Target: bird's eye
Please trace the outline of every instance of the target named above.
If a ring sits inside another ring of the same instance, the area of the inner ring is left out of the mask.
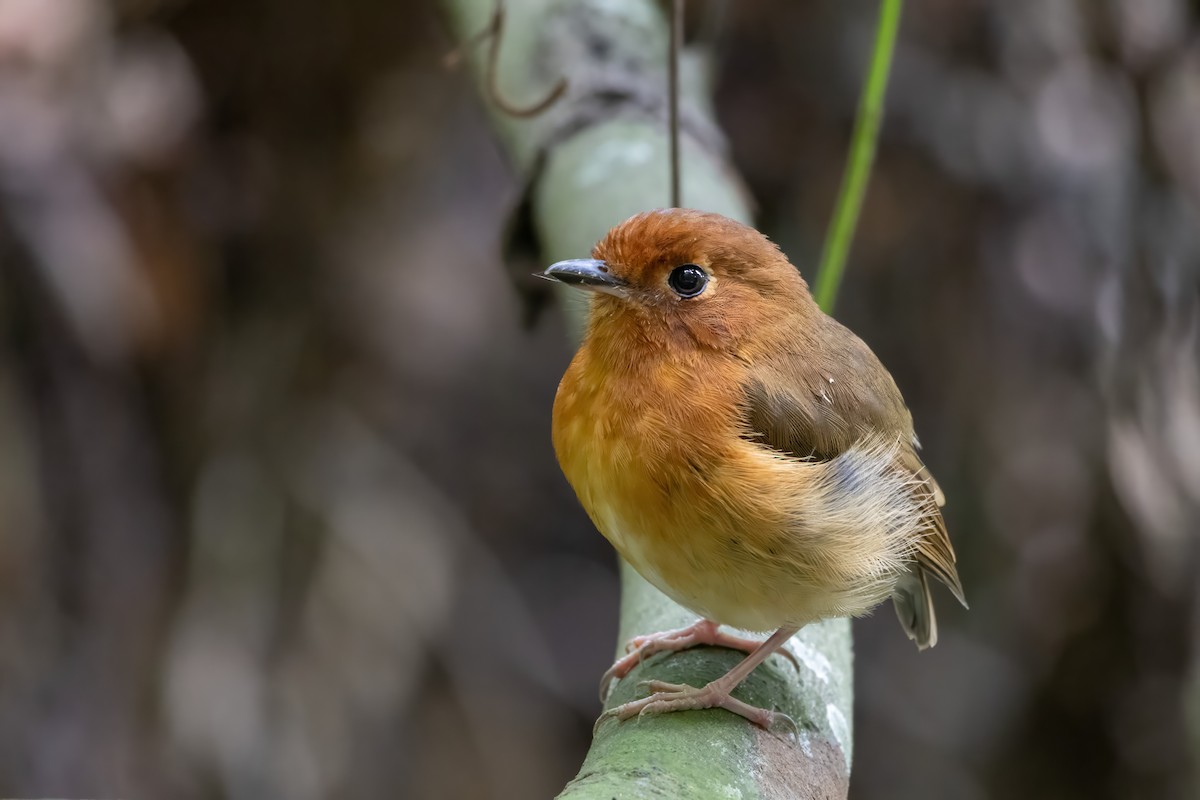
[[[673,269],[668,278],[668,283],[672,290],[676,292],[681,298],[689,298],[694,297],[702,293],[708,282],[709,278],[702,268],[694,264],[685,264]]]

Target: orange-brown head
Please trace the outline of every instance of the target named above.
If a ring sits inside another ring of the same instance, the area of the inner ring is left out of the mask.
[[[596,292],[594,318],[609,321],[608,327],[641,332],[643,339],[658,343],[668,340],[714,349],[733,349],[748,333],[761,330],[763,319],[815,307],[802,277],[775,245],[755,229],[717,214],[685,209],[663,209],[637,214],[614,228],[594,247],[592,258],[557,262],[542,274],[547,278]]]

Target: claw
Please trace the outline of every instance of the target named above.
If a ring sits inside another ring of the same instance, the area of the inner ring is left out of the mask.
[[[593,739],[597,736],[600,728],[605,721],[613,717],[613,710],[609,710],[604,712],[598,717],[593,726]]]
[[[798,725],[790,715],[779,711],[771,711],[771,720],[767,729],[772,732],[779,732],[775,730],[777,724],[781,725],[787,729],[787,733],[790,734],[793,740],[799,741],[800,735],[800,730]]]
[[[796,669],[797,673],[801,673],[803,672],[801,663],[798,656],[788,647],[785,645],[775,652],[776,655],[780,655],[788,659]]]

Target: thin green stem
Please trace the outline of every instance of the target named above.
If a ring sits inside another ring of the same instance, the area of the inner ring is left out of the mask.
[[[832,312],[857,223],[876,150],[891,62],[902,9],[902,0],[882,0],[873,52],[867,79],[861,96],[853,133],[850,153],[840,189],[834,215],[827,232],[816,280],[814,295],[821,308],[828,313]]]

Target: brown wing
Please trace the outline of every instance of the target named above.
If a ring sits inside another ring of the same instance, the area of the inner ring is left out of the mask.
[[[825,346],[808,349],[806,358],[792,352],[774,352],[751,363],[751,379],[746,387],[748,423],[758,440],[777,450],[802,458],[832,459],[870,434],[895,435],[901,444],[895,466],[916,478],[913,491],[924,509],[927,532],[917,545],[917,563],[952,590],[956,598],[966,606],[955,564],[956,559],[940,509],[944,502],[944,495],[915,451],[919,446],[913,431],[912,418],[894,381],[870,349],[850,331],[827,317],[828,327],[819,339]]]

